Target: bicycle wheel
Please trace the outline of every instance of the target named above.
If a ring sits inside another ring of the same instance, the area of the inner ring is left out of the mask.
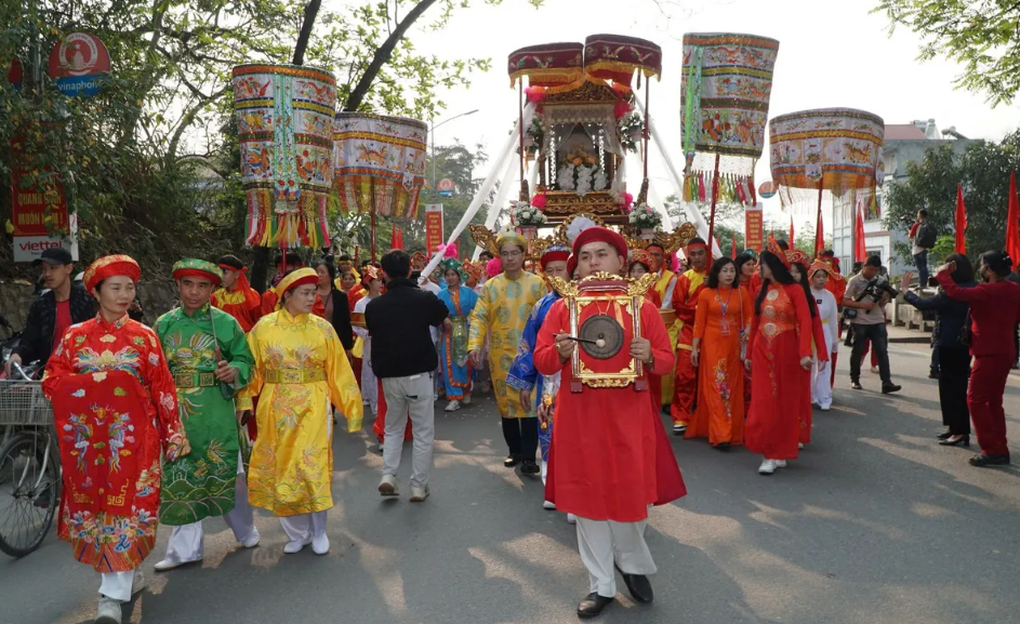
[[[13,557],[21,557],[35,551],[44,540],[51,526],[56,509],[59,503],[59,462],[57,444],[47,429],[35,431],[24,431],[12,438],[0,450],[0,550]]]

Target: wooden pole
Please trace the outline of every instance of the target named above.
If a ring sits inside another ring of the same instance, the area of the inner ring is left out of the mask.
[[[720,163],[720,154],[716,153],[712,183],[711,194],[711,205],[708,241],[707,241],[709,252],[709,259],[714,258],[714,225],[718,195],[718,183]]]
[[[371,249],[371,259],[374,264],[376,261],[376,214],[374,210],[371,213],[371,237],[370,241]]]
[[[824,240],[822,236],[822,205],[824,186],[824,177],[819,180],[818,187],[818,197],[816,223],[815,242],[815,246],[814,255],[817,256],[824,247]]]
[[[519,200],[524,201],[529,200],[527,189],[527,181],[525,171],[525,160],[524,137],[526,131],[523,124],[523,109],[524,105],[523,86],[523,76],[518,83],[519,93],[519,167],[521,183],[521,190]]]
[[[648,166],[649,156],[648,152],[650,131],[649,130],[649,115],[650,89],[651,81],[647,79],[645,90],[646,95],[644,105],[644,126],[643,137],[644,147],[643,180],[648,180]],[[640,72],[639,77],[640,80]]]

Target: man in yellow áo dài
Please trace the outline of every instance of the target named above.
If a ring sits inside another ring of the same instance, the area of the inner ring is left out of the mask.
[[[278,283],[276,291],[281,303],[280,309],[262,318],[247,337],[255,362],[254,378],[238,400],[238,409],[251,411],[251,397],[259,396],[257,418],[259,435],[255,443],[250,461],[248,487],[250,505],[273,511],[278,516],[290,541],[283,550],[288,554],[296,553],[310,543],[314,552],[321,555],[329,551],[329,541],[325,533],[326,511],[334,506],[331,490],[332,450],[332,421],[329,405],[334,405],[345,414],[350,434],[361,430],[363,412],[361,395],[339,338],[329,322],[310,313],[315,302],[318,277],[313,269],[304,268],[291,272]]]
[[[660,277],[653,287],[659,296],[661,303],[661,309],[672,309],[672,297],[676,284],[676,274],[670,270],[666,263],[667,259],[664,246],[657,242],[653,242],[645,249],[656,261],[658,266],[657,270]],[[662,374],[661,404],[666,407],[671,403],[673,392],[673,371],[671,370]],[[676,343],[681,323],[675,320],[672,324],[666,324],[674,354],[676,356]]]
[[[520,234],[510,231],[499,235],[496,240],[504,272],[485,282],[471,317],[468,348],[474,366],[481,365],[481,355],[487,336],[489,340],[489,365],[494,393],[502,420],[504,437],[510,451],[503,464],[510,469],[521,462],[523,474],[537,474],[541,471],[535,460],[538,444],[538,424],[536,414],[523,409],[516,393],[508,394],[506,379],[518,349],[523,331],[533,307],[548,292],[545,283],[541,278],[523,270],[527,243]]]

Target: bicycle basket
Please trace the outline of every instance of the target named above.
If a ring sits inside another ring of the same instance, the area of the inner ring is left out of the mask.
[[[13,380],[0,380],[0,425],[50,425],[53,421],[53,413],[51,404],[42,393],[41,382],[35,381]]]

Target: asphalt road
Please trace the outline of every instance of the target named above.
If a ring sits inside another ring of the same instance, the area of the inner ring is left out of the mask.
[[[760,459],[741,449],[720,453],[701,441],[672,440],[691,494],[677,503],[652,510],[647,538],[661,572],[652,579],[657,598],[652,606],[637,606],[622,593],[598,621],[703,624],[771,623],[916,624],[1020,622],[1020,464],[1007,469],[975,469],[965,461],[976,449],[939,448],[933,438],[941,429],[936,382],[927,378],[928,351],[924,345],[902,344],[892,346],[894,379],[905,386],[901,395],[882,396],[877,376],[865,372],[863,392],[848,389],[848,353],[841,354],[834,410],[815,414],[814,441],[788,469],[768,478],[755,473]],[[164,552],[168,531],[161,529],[157,549],[144,566],[149,586],[125,611],[125,620],[150,624],[298,622],[481,624],[508,622],[540,624],[576,621],[573,609],[587,591],[587,577],[576,551],[575,532],[561,513],[542,510],[541,482],[502,467],[504,449],[494,404],[489,396],[450,416],[437,409],[437,439],[431,499],[421,505],[407,503],[410,444],[406,449],[399,500],[381,500],[375,490],[382,462],[367,434],[338,434],[335,444],[334,507],[329,516],[330,554],[283,555],[285,536],[274,517],[258,515],[262,546],[247,551],[237,546],[222,521],[209,521],[204,562],[158,575],[150,567]],[[91,569],[73,562],[68,546],[51,536],[40,550],[18,561],[0,555],[0,624],[86,623],[94,618],[98,578]],[[1007,393],[1010,432],[1020,440],[1020,373],[1012,373]]]

